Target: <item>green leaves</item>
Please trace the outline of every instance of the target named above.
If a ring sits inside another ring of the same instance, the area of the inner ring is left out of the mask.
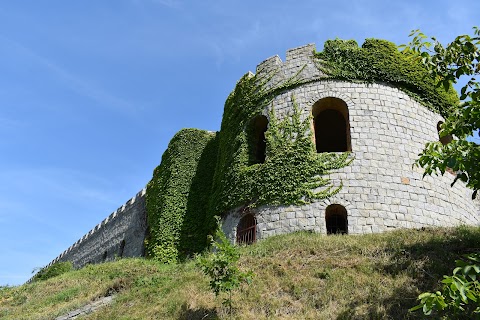
[[[207,253],[197,257],[197,264],[206,276],[210,278],[209,284],[212,291],[218,296],[222,293],[226,293],[229,295],[223,299],[222,304],[228,307],[231,314],[232,301],[231,292],[238,288],[242,283],[250,284],[252,280],[253,274],[251,271],[247,272],[240,271],[237,265],[240,255],[237,248],[231,244],[222,230],[219,219],[217,219],[218,226],[214,237],[210,236],[212,248],[212,253]]]
[[[425,315],[435,314],[439,316],[444,315],[449,318],[458,319],[480,319],[480,285],[479,281],[480,271],[480,254],[476,253],[465,256],[465,260],[456,260],[457,267],[454,269],[451,276],[444,276],[442,282],[443,286],[442,290],[435,293],[426,292],[419,295],[420,304],[410,309],[410,311],[422,310]]]
[[[291,112],[278,119],[273,106],[269,110],[269,120],[268,129],[265,133],[266,145],[266,158],[264,163],[256,164],[251,163],[253,145],[251,122],[271,103],[271,99],[279,92],[299,85],[296,75],[270,90],[264,88],[265,79],[254,76],[242,78],[226,102],[221,131],[219,135],[219,155],[215,174],[214,193],[211,198],[211,209],[214,214],[221,215],[236,207],[247,205],[247,206],[300,204],[327,197],[337,192],[341,187],[332,189],[328,187],[329,181],[323,178],[330,170],[341,168],[349,164],[348,154],[333,154],[329,155],[316,153],[311,130],[311,118],[302,119],[302,114],[295,102],[295,96],[289,97]]]
[[[146,205],[149,229],[149,235],[145,243],[147,256],[165,263],[175,263],[177,260],[201,251],[208,245],[206,236],[214,230],[213,215],[209,214],[208,207],[218,151],[218,142],[214,133],[195,129],[183,129],[174,136],[162,157],[162,163],[155,169],[152,179],[147,186]]]
[[[474,35],[460,35],[445,47],[434,38],[430,38],[434,41],[434,52],[430,51],[424,35],[419,36],[420,30],[415,30],[412,34],[414,39],[404,48],[421,54],[423,58],[423,63],[429,71],[432,78],[439,79],[439,83],[445,87],[452,82],[456,82],[461,79],[467,78],[467,83],[460,89],[460,99],[462,103],[447,114],[445,121],[439,136],[454,135],[457,139],[443,146],[435,142],[427,144],[416,164],[425,169],[425,174],[435,174],[438,170],[442,175],[448,167],[457,173],[452,186],[459,180],[464,181],[469,188],[473,189],[472,199],[476,198],[480,185],[480,170],[478,166],[480,162],[480,146],[476,143],[470,141],[466,138],[473,135],[480,129],[480,86],[475,77],[480,75],[480,38],[479,29],[474,27]]]
[[[274,108],[270,109],[270,127],[266,133],[267,151],[267,160],[256,171],[244,170],[245,175],[255,174],[254,181],[268,181],[268,183],[258,184],[255,188],[255,202],[251,205],[274,204],[299,204],[308,203],[318,199],[325,198],[339,191],[340,187],[333,190],[327,187],[329,180],[322,177],[330,170],[340,168],[350,164],[349,153],[335,154],[317,154],[314,148],[312,133],[309,128],[312,120],[310,116],[301,121],[301,112],[296,104],[294,97],[292,95],[292,113],[285,116],[282,121],[277,121]]]
[[[423,63],[428,70],[432,78],[438,79],[440,84],[446,89],[451,82],[455,82],[463,77],[470,77],[467,83],[460,90],[460,99],[463,103],[450,111],[447,115],[446,120],[441,129],[440,136],[453,135],[458,138],[444,145],[439,142],[428,142],[416,163],[425,170],[424,176],[440,173],[444,174],[447,169],[451,170],[456,173],[452,186],[459,180],[465,182],[468,187],[474,190],[471,196],[474,200],[480,188],[480,145],[466,139],[480,129],[480,87],[474,76],[480,75],[480,67],[478,63],[480,59],[480,33],[478,28],[474,27],[474,36],[462,35],[457,37],[445,47],[434,38],[431,38],[434,44],[434,51],[430,50],[431,44],[425,41],[426,36],[418,30],[412,31],[413,40],[404,48],[404,52],[412,51],[421,55]],[[435,312],[439,315],[445,315],[449,318],[460,319],[480,319],[480,285],[479,281],[480,269],[480,253],[467,255],[466,260],[457,260],[452,276],[444,276],[443,282],[443,291],[435,293],[423,293],[418,297],[420,304],[409,310],[413,311],[422,309],[425,315],[429,315]]]
[[[408,310],[412,312],[421,309],[425,315],[431,315],[433,310],[444,310],[447,306],[444,298],[438,290],[436,293],[430,293],[428,292],[420,294],[418,298],[420,300],[420,304]]]
[[[426,36],[415,29],[411,34],[415,36],[411,43],[417,43],[417,46],[402,45],[403,53],[399,52],[397,47],[392,43],[384,40],[374,39],[366,39],[361,48],[352,40],[347,41],[338,39],[326,41],[323,52],[316,53],[317,65],[321,71],[333,78],[354,81],[364,81],[370,83],[376,81],[391,83],[411,96],[435,112],[439,112],[445,116],[453,106],[458,105],[458,98],[450,83],[451,79],[445,79],[445,83],[430,75],[428,70],[419,62],[431,63],[428,51],[420,50],[419,44],[423,44],[423,48],[429,48],[433,45],[425,41]]]

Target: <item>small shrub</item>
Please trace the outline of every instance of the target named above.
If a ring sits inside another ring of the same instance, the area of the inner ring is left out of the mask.
[[[70,271],[73,270],[73,266],[71,262],[67,261],[68,262],[58,262],[48,267],[40,269],[35,275],[32,280],[33,281],[41,281],[49,279],[60,275]]]
[[[228,293],[228,297],[224,298],[222,304],[227,307],[231,316],[232,308],[232,291],[239,287],[241,283],[245,282],[249,284],[253,275],[252,272],[241,272],[238,267],[237,263],[240,257],[237,247],[231,244],[222,230],[219,223],[215,236],[215,241],[211,235],[210,239],[213,249],[213,253],[212,253],[199,257],[198,264],[201,268],[204,274],[210,278],[210,287],[217,297],[222,292]]]

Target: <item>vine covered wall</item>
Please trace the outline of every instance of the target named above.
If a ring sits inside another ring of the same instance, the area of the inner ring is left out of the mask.
[[[147,191],[146,206],[148,217],[149,234],[146,240],[146,255],[164,262],[174,262],[178,259],[200,251],[206,246],[207,236],[213,229],[215,223],[208,209],[208,203],[217,154],[217,139],[215,133],[196,129],[183,129],[172,138],[167,149],[163,155],[161,163],[154,171],[152,180],[147,184]]]
[[[393,43],[369,38],[360,48],[355,41],[327,40],[323,52],[317,52],[312,44],[288,50],[285,62],[276,55],[257,65],[256,75],[249,73],[242,77],[226,101],[220,132],[216,133],[194,129],[183,129],[173,137],[147,187],[51,262],[72,261],[76,267],[124,256],[146,256],[168,263],[183,259],[203,250],[207,245],[207,234],[213,234],[216,225],[214,216],[222,216],[224,231],[234,240],[236,227],[246,210],[256,215],[258,239],[299,229],[326,233],[325,210],[332,203],[344,206],[348,213],[348,233],[380,232],[400,227],[406,228],[480,223],[478,205],[471,201],[471,191],[461,184],[449,188],[451,177],[422,177],[422,172],[411,167],[425,142],[439,138],[436,125],[458,102],[457,93],[451,88],[438,87],[414,55],[400,53]],[[316,153],[312,128],[312,107],[323,98],[333,98],[344,101],[348,109],[346,120],[350,122],[351,152],[339,153]]]
[[[215,215],[220,215],[235,207],[242,206],[254,207],[265,204],[274,205],[303,204],[335,194],[339,189],[329,187],[329,181],[324,176],[331,170],[340,168],[349,164],[348,153],[339,154],[333,153],[316,154],[311,128],[311,116],[302,120],[302,115],[295,102],[295,96],[291,97],[291,112],[281,119],[277,118],[274,107],[270,106],[268,113],[269,123],[265,134],[266,144],[266,158],[264,163],[251,164],[252,152],[255,148],[251,146],[253,129],[252,120],[269,106],[271,95],[280,91],[278,87],[270,91],[265,90],[260,83],[263,79],[247,75],[237,84],[236,90],[228,97],[225,107],[221,130],[219,136],[219,155],[213,189],[214,194],[210,208]]]
[[[387,83],[400,89],[431,110],[445,116],[453,106],[458,105],[458,96],[452,88],[437,87],[416,56],[401,54],[395,45],[384,40],[368,39],[360,48],[355,41],[328,40],[322,52],[309,52],[309,57],[293,58],[292,53],[287,52],[287,60],[284,64],[277,56],[260,63],[256,75],[249,73],[242,77],[226,101],[220,131],[216,136],[199,130],[182,130],[172,140],[147,188],[147,209],[150,232],[146,246],[148,255],[169,263],[188,254],[201,251],[205,246],[206,235],[213,230],[213,216],[223,216],[234,208],[285,205],[303,205],[333,196],[341,190],[342,184],[333,186],[327,177],[329,173],[348,166],[353,160],[349,153],[316,153],[311,127],[312,115],[304,112],[306,106],[298,107],[293,92],[288,99],[288,112],[277,113],[273,102],[276,97],[313,82],[339,80],[368,83]],[[266,156],[263,162],[254,161],[256,149],[254,118],[264,115],[268,120],[268,128],[265,133]]]
[[[411,53],[401,53],[396,45],[389,41],[377,39],[366,39],[360,48],[355,40],[329,40],[325,42],[323,51],[315,53],[319,69],[331,78],[350,81],[381,82],[389,83],[402,90],[433,111],[439,113],[445,117],[452,107],[458,106],[459,102],[458,96],[453,86],[446,88],[439,86],[420,62],[418,55]]]

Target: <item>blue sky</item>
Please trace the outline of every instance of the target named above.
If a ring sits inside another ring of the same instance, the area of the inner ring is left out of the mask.
[[[334,38],[355,39],[361,44],[365,38],[383,38],[399,44],[408,42],[409,31],[416,28],[447,42],[458,34],[471,33],[471,26],[480,25],[480,4],[479,0],[453,1],[313,1],[127,0],[105,1],[0,1],[0,285],[18,285],[31,277],[33,268],[44,266],[145,186],[172,136],[180,129],[191,127],[215,131],[219,129],[225,100],[240,77],[266,58],[278,54],[283,60],[287,49],[311,43],[321,50],[325,40]]]

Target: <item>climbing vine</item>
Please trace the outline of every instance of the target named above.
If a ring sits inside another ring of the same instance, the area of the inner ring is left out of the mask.
[[[342,186],[333,186],[326,177],[329,172],[347,166],[352,160],[349,153],[316,153],[311,125],[312,114],[303,115],[296,103],[294,95],[289,96],[290,114],[277,115],[272,102],[274,97],[284,94],[309,80],[301,79],[302,68],[298,73],[273,87],[267,86],[276,75],[276,71],[256,76],[250,73],[242,77],[226,101],[220,132],[216,134],[194,129],[184,129],[175,135],[147,187],[146,201],[149,230],[146,246],[146,255],[164,262],[172,262],[202,250],[207,246],[207,235],[213,233],[215,226],[214,216],[220,216],[237,207],[246,206],[303,204],[331,196],[339,191]],[[458,105],[458,97],[453,88],[444,89],[438,86],[413,54],[401,54],[393,43],[382,40],[368,39],[360,49],[355,41],[331,40],[326,42],[324,52],[316,52],[314,57],[318,67],[325,75],[325,79],[338,79],[353,81],[391,83],[434,111],[446,116],[452,106]],[[252,119],[260,115],[268,116],[269,124],[265,133],[266,157],[264,162],[254,161],[258,137],[252,138],[255,130]]]
[[[268,80],[246,75],[237,85],[236,89],[227,100],[220,134],[215,135],[201,130],[189,129],[182,130],[174,136],[163,156],[161,164],[155,169],[153,177],[147,186],[146,202],[149,230],[149,235],[146,241],[146,252],[148,256],[169,264],[207,247],[207,235],[214,231],[215,225],[214,216],[222,214],[233,208],[244,205],[255,206],[266,204],[276,205],[285,204],[300,204],[327,197],[339,191],[341,186],[334,188],[328,185],[330,181],[323,176],[331,170],[346,166],[351,160],[348,153],[334,154],[317,154],[314,147],[312,133],[310,129],[311,116],[301,121],[301,113],[293,98],[292,105],[292,113],[279,120],[272,106],[269,116],[270,120],[269,128],[265,134],[266,142],[266,159],[264,163],[251,165],[252,139],[248,138],[253,129],[248,126],[253,116],[260,114],[263,107],[271,101],[271,97],[277,94],[281,87],[269,91],[264,89],[263,83]],[[288,86],[295,82],[290,80]]]
[[[364,81],[372,83],[376,81],[391,83],[433,111],[445,116],[449,113],[452,106],[458,106],[459,100],[456,92],[451,85],[447,90],[442,86],[437,86],[438,82],[430,76],[427,70],[419,61],[419,56],[413,53],[401,53],[395,44],[385,40],[373,39],[367,39],[360,48],[355,40],[343,40],[337,39],[325,41],[323,52],[315,53],[318,68],[331,78],[352,81]]]
[[[214,195],[211,199],[211,211],[218,215],[240,206],[304,204],[333,195],[340,190],[341,186],[333,188],[325,177],[330,170],[342,168],[350,163],[349,153],[316,153],[311,128],[311,115],[302,120],[302,115],[292,95],[291,98],[291,113],[286,115],[282,119],[278,119],[273,106],[269,110],[269,126],[265,134],[266,142],[266,159],[264,163],[251,165],[252,152],[255,148],[251,146],[253,139],[249,138],[252,133],[251,119],[260,114],[265,107],[271,104],[272,98],[288,88],[298,85],[295,76],[273,90],[266,90],[263,84],[266,78],[259,78],[255,76],[247,75],[241,79],[233,93],[228,98],[225,107],[221,130],[219,136],[219,154],[214,183]]]
[[[215,227],[215,220],[208,212],[208,203],[217,154],[217,139],[215,133],[194,129],[183,129],[174,136],[162,157],[161,163],[154,171],[152,180],[147,184],[146,204],[149,232],[146,242],[146,255],[166,263],[174,262],[179,259],[200,251],[208,244],[207,237]]]

